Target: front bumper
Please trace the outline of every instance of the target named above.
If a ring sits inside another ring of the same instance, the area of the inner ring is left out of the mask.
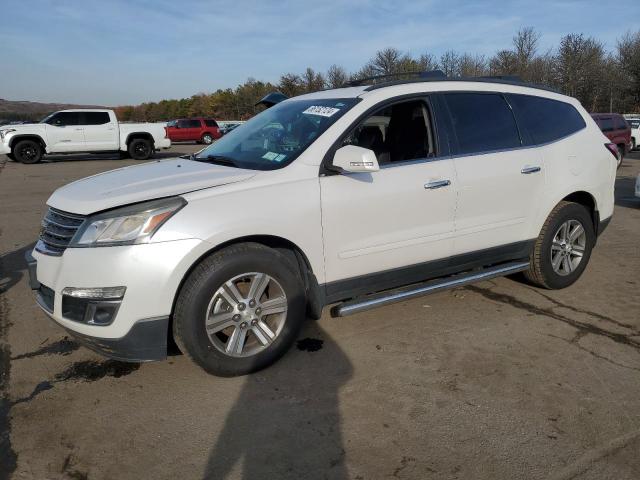
[[[0,154],[6,154],[4,155],[11,153],[11,149],[8,144],[4,143],[5,142],[0,142]]]
[[[168,326],[174,298],[181,282],[190,267],[208,248],[206,243],[195,239],[116,247],[84,248],[68,248],[62,256],[54,257],[34,251],[26,254],[31,287],[36,293],[36,301],[49,317],[89,348],[111,358],[128,361],[140,361],[159,360],[166,357]],[[113,322],[108,325],[96,325],[66,318],[62,312],[62,292],[65,287],[87,288],[112,287],[118,285],[126,286],[126,291]]]

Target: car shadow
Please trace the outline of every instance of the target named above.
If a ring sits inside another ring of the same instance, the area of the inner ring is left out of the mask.
[[[210,452],[203,479],[226,479],[232,472],[242,471],[240,478],[245,480],[318,478],[345,479],[349,478],[345,462],[345,448],[342,436],[339,402],[339,390],[352,376],[353,368],[346,355],[317,322],[308,321],[298,345],[282,359],[268,369],[249,375]],[[202,406],[206,414],[216,415],[216,404]]]
[[[6,293],[22,279],[26,273],[27,267],[25,256],[26,251],[32,251],[36,243],[34,242],[30,244],[13,251],[0,255],[0,293]]]

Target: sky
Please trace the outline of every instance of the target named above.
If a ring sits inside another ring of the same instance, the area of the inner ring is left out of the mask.
[[[640,0],[617,0],[613,11],[610,2],[586,0],[469,1],[447,0],[400,1],[340,0],[262,0],[205,1],[201,0],[32,0],[0,0],[0,99],[108,105],[112,106],[183,97],[235,86],[249,78],[277,82],[282,72],[302,73],[308,66],[324,72],[334,62],[350,72],[358,70],[379,49],[392,46],[415,56],[428,52],[438,56],[449,49],[490,56],[500,49],[508,48],[516,31],[525,26],[534,27],[541,35],[540,48],[545,51],[556,46],[562,36],[568,33],[582,33],[602,41],[607,49],[614,49],[618,38],[626,32],[640,30]]]

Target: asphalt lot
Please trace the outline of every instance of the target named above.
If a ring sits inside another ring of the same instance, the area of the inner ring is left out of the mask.
[[[577,284],[563,291],[542,291],[510,279],[498,279],[337,320],[329,317],[328,308],[320,321],[309,321],[296,347],[272,368],[247,377],[227,379],[208,376],[179,354],[164,362],[135,365],[109,361],[76,345],[37,308],[28,286],[23,255],[35,242],[47,198],[55,188],[79,178],[137,162],[94,156],[59,157],[47,164],[23,165],[0,159],[0,479],[136,479],[211,478],[248,479],[503,479],[640,479],[640,202],[633,198],[633,185],[640,168],[640,153],[627,158],[618,173],[615,219],[600,240],[585,274]],[[171,148],[177,154],[195,151],[201,146],[178,145]]]

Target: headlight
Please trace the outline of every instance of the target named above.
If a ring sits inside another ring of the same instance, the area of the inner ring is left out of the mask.
[[[142,203],[113,210],[92,216],[86,219],[74,236],[69,246],[74,247],[105,246],[146,243],[153,235],[167,220],[181,209],[187,203],[182,197],[172,197],[174,198],[163,199]]]
[[[4,138],[8,133],[16,131],[16,129],[3,129],[5,130],[0,130],[0,139],[4,139]]]

